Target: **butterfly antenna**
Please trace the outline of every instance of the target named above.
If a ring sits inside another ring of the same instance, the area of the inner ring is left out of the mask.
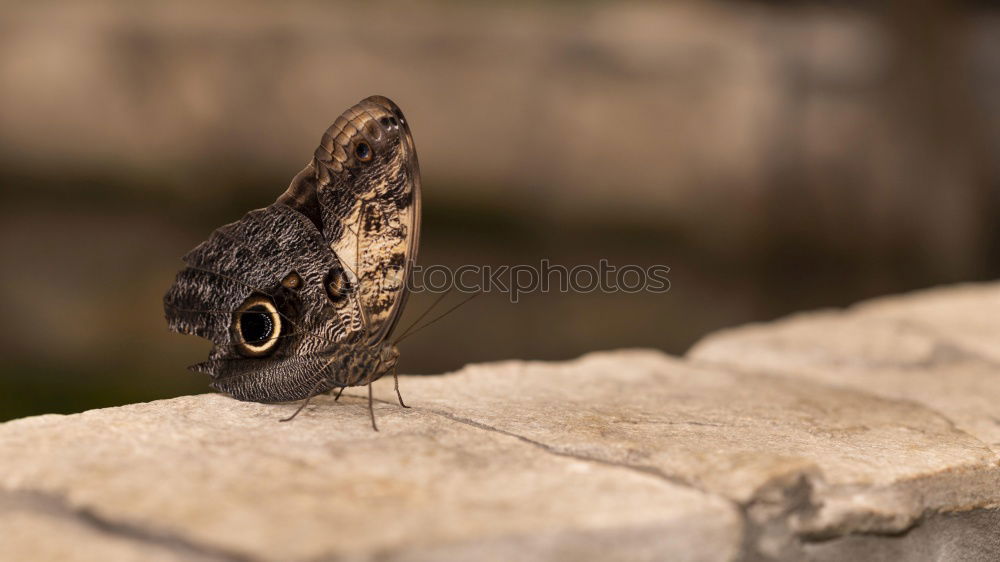
[[[405,338],[413,335],[435,323],[475,298],[484,293],[478,292],[471,295],[432,320],[416,329],[411,332],[405,333],[398,338],[394,343],[394,345],[399,343]]]
[[[407,335],[417,324],[450,294],[451,290],[450,288],[449,290],[442,294],[426,309],[419,315],[417,319],[408,326],[402,333],[399,339],[401,339]]]

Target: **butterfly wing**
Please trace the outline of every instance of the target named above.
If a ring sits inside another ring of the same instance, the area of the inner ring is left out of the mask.
[[[293,400],[306,397],[329,372],[336,372],[339,348],[362,335],[361,314],[354,301],[329,295],[331,279],[341,278],[347,273],[314,223],[307,216],[288,206],[279,203],[251,212],[236,222],[222,227],[184,257],[187,267],[180,272],[163,300],[170,330],[202,337],[215,343],[207,362],[191,367],[214,377],[212,386],[239,399],[266,402]],[[339,382],[331,377],[327,389]]]
[[[279,200],[297,208],[317,224],[358,289],[357,295],[367,323],[369,345],[381,342],[392,332],[400,317],[408,295],[407,283],[417,254],[420,226],[420,174],[414,143],[406,120],[398,106],[386,97],[373,96],[363,100],[343,113],[324,134],[311,162],[293,181],[289,189]]]

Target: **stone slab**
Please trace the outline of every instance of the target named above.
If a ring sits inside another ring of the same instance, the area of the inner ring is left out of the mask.
[[[71,521],[82,513],[105,529],[130,529],[123,536],[156,546],[180,544],[205,556],[227,559],[306,560],[321,558],[415,560],[446,558],[508,561],[511,552],[521,552],[520,559],[570,560],[635,559],[731,560],[739,547],[742,523],[736,508],[722,499],[643,472],[557,455],[511,436],[476,428],[424,410],[378,407],[382,430],[374,433],[367,420],[366,402],[358,399],[324,400],[291,423],[278,422],[293,406],[249,404],[218,395],[201,395],[62,416],[48,415],[0,424],[0,488],[7,494],[33,494],[66,505]],[[6,521],[8,529],[28,524]]]

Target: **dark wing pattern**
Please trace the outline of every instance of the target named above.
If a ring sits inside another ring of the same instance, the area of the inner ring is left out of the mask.
[[[250,212],[239,221],[219,228],[205,241],[185,256],[186,268],[180,272],[164,300],[169,328],[174,331],[203,337],[215,343],[207,362],[193,368],[214,377],[213,387],[243,400],[272,401],[294,400],[306,396],[322,375],[320,355],[359,337],[361,333],[361,315],[354,301],[346,299],[335,305],[327,296],[324,282],[332,275],[342,274],[342,266],[314,224],[296,210],[281,204]],[[274,305],[280,327],[274,347],[266,357],[249,357],[241,351],[239,335],[234,331],[235,317],[243,304],[252,297],[265,299]],[[292,290],[281,283],[294,273],[302,281]]]

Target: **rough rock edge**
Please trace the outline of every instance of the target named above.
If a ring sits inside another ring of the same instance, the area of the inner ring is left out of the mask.
[[[906,403],[926,410],[948,424],[955,432],[966,436],[992,455],[992,463],[970,465],[898,480],[887,486],[844,485],[828,486],[820,467],[814,466],[777,477],[756,490],[746,506],[774,503],[775,487],[782,487],[784,482],[802,482],[807,493],[807,501],[795,500],[803,509],[786,512],[790,527],[800,539],[811,541],[824,541],[851,534],[875,534],[895,536],[904,533],[931,514],[961,512],[983,509],[990,510],[1000,507],[1000,457],[983,441],[961,429],[946,415],[928,405],[909,400],[878,395],[853,387],[847,387],[853,391],[873,396],[881,400]],[[699,359],[692,362],[711,368],[749,376],[766,376],[797,380],[796,376],[753,369],[741,369],[728,363],[720,363]],[[901,509],[893,512],[860,509],[857,500],[861,493],[871,505],[896,505]],[[810,379],[813,384],[831,388],[840,388],[834,384]],[[949,481],[961,479],[962,487],[956,486]]]
[[[58,519],[67,519],[95,533],[144,544],[152,548],[167,550],[186,559],[201,561],[236,562],[248,562],[256,559],[246,555],[193,541],[181,535],[161,531],[119,520],[108,518],[91,509],[71,505],[67,499],[54,493],[34,490],[23,490],[13,491],[0,489],[0,511],[31,511]]]
[[[805,547],[810,544],[833,542],[855,536],[901,537],[930,519],[957,513],[991,512],[1000,507],[1000,462],[989,465],[972,466],[965,469],[904,479],[883,487],[856,485],[827,486],[821,468],[814,465],[777,476],[759,487],[745,503],[728,499],[739,511],[745,529],[739,562],[806,559]],[[859,508],[856,499],[862,493],[871,505],[894,503],[906,510],[890,512]],[[770,373],[736,370],[731,365],[698,362],[706,366],[752,376],[760,375],[781,376]],[[674,482],[692,487],[708,494],[721,495],[672,476]],[[957,491],[963,502],[958,505],[944,503]],[[950,419],[930,407],[920,406],[938,415],[954,427]],[[962,477],[962,488],[950,485],[948,481],[958,477]],[[971,498],[985,498],[977,502]],[[640,470],[644,467],[631,467]]]
[[[789,556],[790,543],[776,550],[769,539],[775,535],[796,539],[802,544],[827,542],[856,535],[898,537],[933,518],[961,513],[989,513],[1000,509],[1000,457],[994,456],[993,464],[970,467],[958,473],[953,471],[909,478],[881,488],[858,486],[836,486],[817,494],[817,487],[824,487],[822,472],[817,468],[781,476],[758,488],[745,505],[740,505],[746,527],[742,560],[767,560]],[[682,358],[694,364],[748,376],[765,375],[797,380],[796,376],[751,368],[741,368],[731,362],[699,358],[699,354],[719,340],[724,341],[742,332],[760,330],[776,324],[790,324],[815,316],[833,316],[841,318],[862,315],[884,304],[913,299],[926,294],[981,287],[981,284],[963,284],[956,287],[940,288],[873,299],[853,304],[843,308],[827,308],[796,313],[774,321],[747,324],[710,333],[696,342]],[[997,366],[997,362],[943,334],[934,326],[919,320],[884,318],[888,322],[894,322],[920,332],[936,343],[935,360],[963,359]],[[858,492],[888,498],[907,495],[909,500],[917,502],[909,516],[859,509],[851,500]],[[954,429],[990,450],[989,444],[963,430],[947,415],[927,404],[884,396],[851,386],[851,390],[883,399],[909,402],[937,415]],[[958,491],[965,501],[957,505],[943,505],[948,495]],[[947,486],[947,481],[960,474],[965,480],[961,489]],[[837,389],[836,384],[812,380],[816,384]],[[821,512],[826,505],[832,506],[825,519]],[[893,365],[918,368],[932,365]],[[928,497],[938,496],[938,502],[927,501]],[[975,485],[970,489],[967,479],[974,479]],[[798,482],[789,488],[781,483]]]

